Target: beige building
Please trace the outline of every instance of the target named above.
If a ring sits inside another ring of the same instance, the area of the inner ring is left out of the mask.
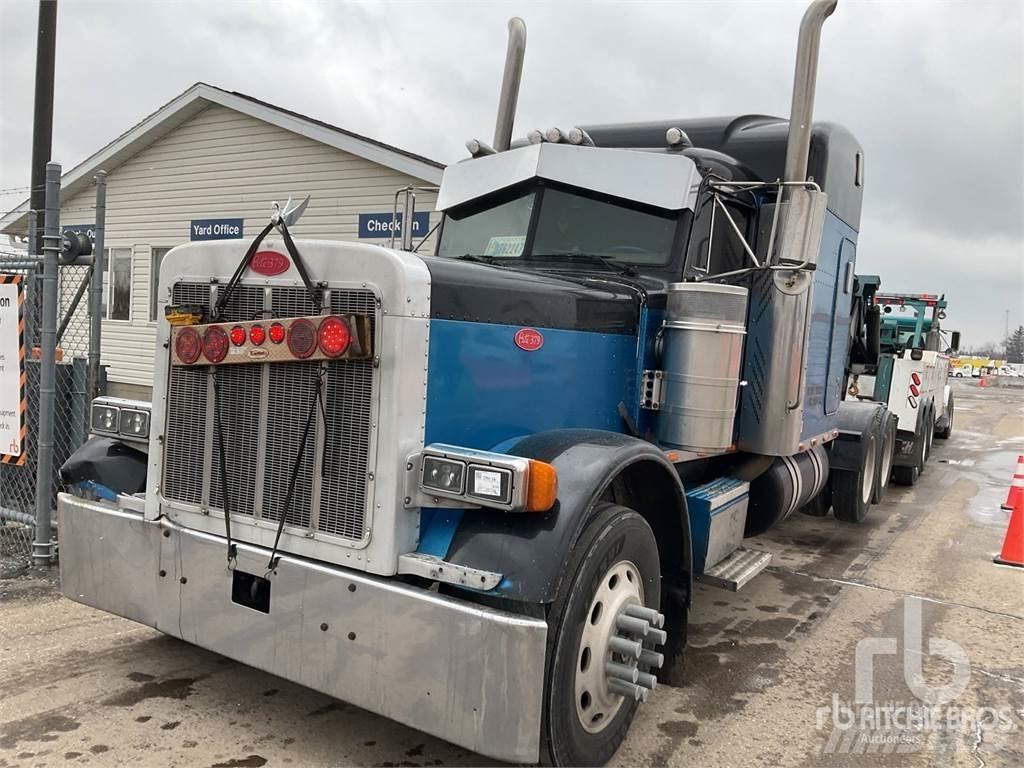
[[[395,192],[404,187],[435,188],[441,180],[442,164],[255,99],[200,83],[195,85],[63,176],[61,226],[94,224],[95,172],[107,170],[106,259],[101,355],[112,394],[148,398],[152,384],[156,323],[155,283],[160,260],[170,248],[194,239],[252,239],[268,221],[272,203],[311,196],[309,207],[293,231],[296,237],[387,243]],[[436,224],[433,192],[418,191],[416,243]],[[27,201],[0,219],[0,234],[22,236],[27,232]]]

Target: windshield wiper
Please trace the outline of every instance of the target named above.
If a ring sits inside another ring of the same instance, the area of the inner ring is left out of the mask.
[[[493,266],[503,267],[507,266],[508,258],[500,258],[466,253],[460,256],[453,257],[454,259],[459,260],[485,264]]]
[[[535,259],[542,260],[565,259],[571,262],[583,262],[600,265],[611,271],[624,276],[634,276],[638,274],[634,266],[622,263],[610,257],[593,254],[566,251],[566,252],[535,253],[522,257],[527,260]]]

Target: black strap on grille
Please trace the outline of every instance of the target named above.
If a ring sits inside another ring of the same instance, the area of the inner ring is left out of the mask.
[[[322,395],[325,370],[322,365],[317,378],[317,386],[315,396],[306,420],[290,476],[286,493],[280,512],[274,543],[268,564],[268,572],[274,570],[277,565],[276,555],[283,530],[292,500],[299,473],[311,430],[318,407],[325,417]]]
[[[263,240],[276,226],[280,229],[286,248],[305,286],[314,308],[313,314],[319,314],[322,308],[321,295],[312,282],[303,260],[282,218],[268,223],[252,242],[226,286],[219,294],[211,316],[215,322],[221,319],[232,295]],[[231,539],[230,500],[227,476],[227,464],[223,424],[221,414],[217,370],[214,366],[212,371],[216,433],[218,442],[220,481],[229,568],[237,556],[237,548]],[[270,559],[270,571],[274,568],[277,548],[291,501],[313,419],[318,405],[322,408],[322,390],[323,370],[318,378],[316,396],[306,423],[295,464],[292,471]]]
[[[250,245],[229,281],[224,290],[220,291],[213,312],[213,321],[219,321],[231,297],[262,242],[272,229],[276,226],[280,229],[285,246],[304,284],[314,308],[313,314],[319,314],[321,310],[321,295],[310,279],[308,271],[283,219],[277,222],[271,221],[257,236]]]
[[[216,367],[212,367],[212,372],[214,400],[215,425],[218,443],[220,481],[226,540],[227,540],[227,558],[229,566],[237,556],[237,549],[232,540],[230,515],[229,492],[227,477],[227,465],[223,427],[221,418],[217,371]]]

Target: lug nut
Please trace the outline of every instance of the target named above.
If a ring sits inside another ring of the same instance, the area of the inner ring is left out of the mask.
[[[642,649],[639,658],[639,662],[647,665],[650,667],[660,669],[664,663],[664,658],[663,654],[653,651],[645,649]]]
[[[608,688],[609,692],[617,694],[629,699],[636,701],[642,699],[644,689],[634,684],[613,678],[608,680]]]
[[[638,675],[637,683],[642,687],[648,690],[654,690],[657,685],[657,680],[654,675],[647,673],[640,672]]]
[[[624,613],[628,616],[644,620],[648,622],[652,627],[661,628],[664,626],[664,615],[653,609],[642,605],[630,604],[625,607]]]
[[[642,650],[642,644],[638,641],[631,640],[618,636],[613,636],[609,638],[608,645],[609,650],[625,657],[634,659],[641,658]]]
[[[667,641],[667,634],[664,630],[658,629],[650,629],[647,635],[648,639],[652,640],[656,645],[664,645]]]
[[[617,628],[629,634],[647,637],[650,630],[650,626],[648,622],[644,620],[628,616],[620,613],[616,618],[616,624]]]
[[[616,662],[606,662],[606,673],[612,678],[635,683],[638,681],[639,671],[636,666],[629,666]]]

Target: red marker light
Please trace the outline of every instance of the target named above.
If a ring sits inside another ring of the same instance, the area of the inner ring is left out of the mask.
[[[258,325],[255,325],[250,328],[249,335],[250,341],[254,344],[258,346],[262,345],[266,338],[266,332],[262,326]]]
[[[269,329],[269,336],[271,341],[275,344],[280,344],[285,340],[286,334],[284,326],[280,323],[274,322]]]
[[[910,387],[910,391],[912,395],[916,397],[919,396],[920,392],[918,386],[912,384]]]
[[[203,335],[202,340],[202,345],[203,353],[208,360],[213,363],[219,363],[226,357],[229,343],[228,335],[221,326],[210,326]]]
[[[351,342],[351,335],[348,326],[342,318],[335,316],[330,316],[321,321],[318,331],[318,344],[323,354],[328,357],[339,357],[347,350]]]
[[[246,335],[245,329],[240,326],[234,326],[230,332],[230,339],[232,344],[236,346],[240,346],[245,343]]]
[[[289,349],[294,356],[301,359],[309,358],[315,351],[317,344],[317,329],[309,319],[299,318],[292,322],[288,330],[287,340]]]
[[[184,363],[189,365],[194,363],[198,360],[201,350],[201,340],[198,333],[193,328],[183,328],[178,334],[175,340],[175,351],[179,359]]]
[[[913,372],[911,376],[914,385],[920,385],[921,383],[921,379],[918,373],[914,372]]]

